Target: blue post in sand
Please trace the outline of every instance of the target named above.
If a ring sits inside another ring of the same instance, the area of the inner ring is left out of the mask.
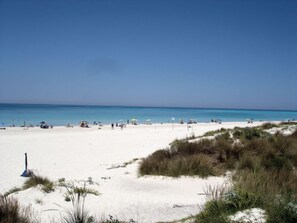
[[[25,153],[25,169],[27,173],[27,168],[28,164],[27,159],[27,153]]]
[[[25,169],[21,175],[23,177],[28,177],[29,176],[27,167],[28,165],[27,157],[27,153],[25,153]]]

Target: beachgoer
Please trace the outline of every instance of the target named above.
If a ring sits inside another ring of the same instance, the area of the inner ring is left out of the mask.
[[[111,124],[112,129],[114,129],[114,123]]]

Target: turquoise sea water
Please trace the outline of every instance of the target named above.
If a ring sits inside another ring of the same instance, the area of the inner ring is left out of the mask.
[[[65,125],[69,123],[77,126],[81,120],[85,120],[91,123],[94,121],[100,122],[107,124],[114,122],[126,121],[133,118],[137,119],[139,123],[144,123],[148,118],[154,123],[165,123],[172,122],[172,118],[174,117],[176,123],[182,118],[185,122],[190,119],[194,119],[199,122],[210,122],[211,119],[220,119],[223,121],[245,121],[252,118],[256,121],[260,120],[267,121],[279,121],[297,119],[297,111],[258,110],[234,109],[217,109],[195,108],[170,108],[148,107],[133,107],[111,106],[85,106],[63,105],[44,105],[22,104],[0,104],[0,125],[5,126],[14,125],[19,126],[23,124],[23,123],[36,125],[40,123],[40,121],[45,121],[53,125]]]

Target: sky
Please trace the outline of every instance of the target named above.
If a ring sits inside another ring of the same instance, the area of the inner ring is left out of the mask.
[[[167,0],[134,1],[130,0],[18,0],[0,0],[0,103],[26,103],[145,106],[268,109],[297,110],[297,1],[230,0]]]

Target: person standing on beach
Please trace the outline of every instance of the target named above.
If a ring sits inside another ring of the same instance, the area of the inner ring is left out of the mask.
[[[114,129],[114,123],[111,124],[112,129]]]

